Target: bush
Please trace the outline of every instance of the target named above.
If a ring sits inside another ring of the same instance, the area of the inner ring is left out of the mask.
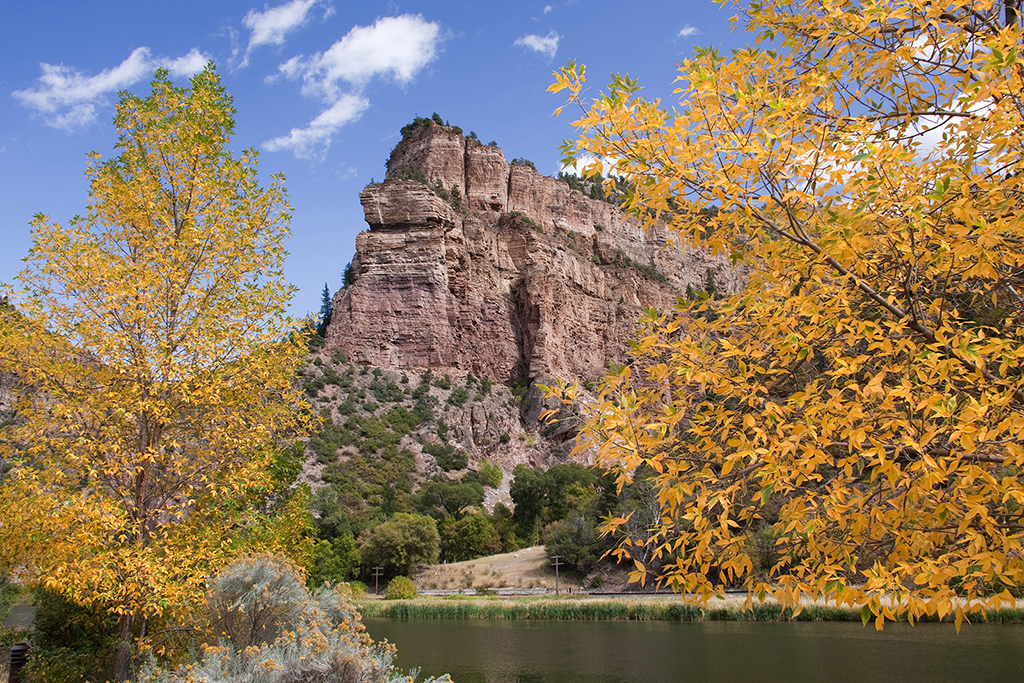
[[[298,568],[287,558],[265,555],[238,560],[208,582],[208,607],[211,623],[215,633],[225,634],[238,649],[272,643],[282,631],[299,618],[307,592]]]
[[[428,184],[428,179],[425,173],[419,169],[414,170],[409,167],[405,167],[397,175],[397,179],[402,180],[412,180],[420,183],[426,185]]]
[[[416,116],[412,122],[403,126],[400,131],[403,140],[404,140],[411,136],[414,130],[419,127],[433,125],[434,121],[430,119]]]
[[[164,671],[151,667],[141,673],[141,683],[238,683],[254,681],[269,683],[292,683],[300,681],[379,683],[396,680],[399,673],[393,667],[393,648],[374,643],[365,632],[348,586],[324,588],[310,594],[303,586],[290,562],[276,558],[263,557],[238,561],[210,584],[225,587],[242,602],[277,604],[280,621],[268,622],[269,630],[281,634],[274,641],[246,647],[231,638],[205,648],[198,661],[188,662],[173,671]],[[210,597],[221,601],[227,594],[217,596],[213,590]]]
[[[404,394],[399,386],[388,378],[378,378],[373,381],[370,386],[370,390],[373,394],[376,401],[380,403],[393,402],[400,402],[404,400]]]
[[[40,588],[34,591],[34,602],[38,609],[30,638],[33,650],[28,664],[21,672],[21,680],[27,683],[77,683],[89,680],[104,680],[107,675],[112,677],[117,641],[117,619],[99,609],[82,607],[57,593]],[[24,634],[18,634],[18,640],[24,640]],[[6,658],[6,650],[0,650]]]
[[[437,403],[433,396],[425,396],[416,401],[412,411],[413,415],[418,419],[419,423],[428,422],[434,419],[434,414],[432,408],[430,407],[432,403]]]
[[[403,407],[398,406],[391,409],[386,415],[386,422],[396,434],[401,435],[409,434],[412,430],[419,426],[421,420],[419,415],[414,411],[410,412]]]
[[[447,400],[448,403],[456,407],[462,407],[469,398],[469,392],[463,387],[459,387],[453,390]]]
[[[446,472],[450,471],[459,470],[466,468],[468,464],[468,455],[466,451],[461,449],[453,449],[451,453],[443,457],[435,459],[440,467]]]
[[[536,171],[536,167],[534,163],[530,160],[522,157],[518,158],[514,158],[511,162],[511,165],[520,165],[527,166],[535,171]]]
[[[412,580],[405,576],[400,575],[392,579],[388,584],[385,590],[385,600],[402,600],[415,598],[418,594],[415,585]]]
[[[542,233],[544,232],[543,227],[531,218],[519,211],[512,211],[509,215],[523,223],[537,230]]]
[[[305,393],[310,397],[316,397],[320,390],[324,389],[325,383],[324,377],[316,377],[305,384]]]
[[[500,468],[493,464],[487,460],[483,460],[479,467],[479,476],[481,483],[492,488],[497,488],[501,483],[503,479],[503,473]],[[503,434],[501,443],[508,443],[509,439],[507,434]]]
[[[468,464],[468,455],[464,450],[458,449],[450,445],[444,445],[428,444],[423,446],[423,451],[428,454],[433,456],[439,467],[446,472],[465,468]]]

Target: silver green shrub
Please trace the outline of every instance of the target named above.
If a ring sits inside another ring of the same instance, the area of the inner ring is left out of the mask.
[[[139,676],[143,683],[393,683],[414,680],[397,671],[393,665],[394,649],[393,645],[374,643],[365,631],[346,585],[324,587],[310,595],[296,567],[282,558],[262,556],[239,560],[209,582],[208,605],[212,624],[219,636],[216,643],[204,646],[196,660],[170,671],[152,665]],[[450,681],[445,676],[430,682]]]
[[[236,562],[228,567],[219,575],[208,581],[207,603],[213,632],[220,634],[240,649],[255,645],[263,645],[274,641],[282,629],[289,628],[300,618],[309,595],[295,568],[286,560],[269,556],[260,556]]]

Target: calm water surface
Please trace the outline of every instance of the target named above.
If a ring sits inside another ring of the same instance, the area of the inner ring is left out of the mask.
[[[370,636],[397,644],[400,668],[419,667],[424,675],[450,673],[455,683],[643,683],[672,682],[701,683],[918,683],[996,683],[1024,681],[1024,625],[965,625],[958,636],[950,624],[887,625],[882,633],[850,623],[756,623],[572,622],[459,620],[409,620],[365,619]]]

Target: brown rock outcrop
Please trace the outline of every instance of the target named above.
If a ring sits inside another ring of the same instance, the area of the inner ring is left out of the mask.
[[[614,205],[589,198],[556,179],[544,177],[526,165],[510,165],[497,147],[483,145],[441,125],[420,125],[393,150],[384,183],[367,186],[360,196],[369,228],[358,236],[352,267],[354,283],[334,295],[334,312],[327,334],[327,347],[345,352],[354,361],[394,369],[434,368],[484,376],[500,382],[555,376],[574,380],[598,377],[612,360],[619,360],[642,307],[669,308],[688,286],[703,289],[709,269],[720,292],[735,291],[739,285],[726,260],[697,250],[683,250],[676,237],[663,228],[644,229]]]

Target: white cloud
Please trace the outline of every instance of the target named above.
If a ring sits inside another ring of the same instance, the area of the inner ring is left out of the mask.
[[[543,11],[545,15],[553,11],[554,7],[550,5],[546,5]]]
[[[545,56],[550,60],[555,56],[561,36],[553,30],[546,36],[542,36],[529,34],[517,39],[514,43],[515,46],[521,46],[526,47]]]
[[[242,24],[251,31],[247,49],[239,66],[244,68],[248,63],[249,57],[254,48],[263,45],[283,45],[287,34],[300,27],[308,21],[310,12],[317,4],[322,4],[322,0],[293,0],[285,4],[274,7],[264,6],[265,10],[261,13],[251,9],[242,20]],[[325,10],[325,19],[334,13],[333,7],[328,6]]]
[[[210,60],[210,57],[200,52],[197,48],[193,48],[189,53],[179,58],[168,61],[165,59],[162,63],[170,72],[173,77],[189,77],[202,71]]]
[[[269,75],[264,78],[264,83],[272,83],[282,76],[290,80],[294,79],[301,75],[304,69],[303,58],[300,54],[292,57],[284,63],[279,64],[278,69],[278,73]]]
[[[697,28],[691,25],[687,24],[678,32],[677,37],[689,37],[699,35],[701,34],[701,31]]]
[[[333,134],[343,126],[359,119],[371,103],[363,96],[349,93],[342,96],[329,108],[320,114],[304,128],[293,128],[288,135],[272,139],[263,143],[263,147],[269,151],[291,151],[299,158],[322,158],[323,154],[330,145]]]
[[[304,92],[330,99],[336,97],[339,82],[343,81],[358,88],[364,86],[372,77],[389,75],[402,84],[410,82],[421,69],[435,59],[441,26],[435,22],[428,22],[420,15],[403,15],[380,19],[372,26],[357,26],[323,53],[316,54],[303,63]]]
[[[278,74],[267,78],[271,81],[281,76],[293,80],[302,77],[304,94],[320,98],[331,106],[305,127],[293,129],[289,134],[266,142],[264,146],[271,151],[291,150],[299,157],[315,157],[329,146],[332,135],[342,126],[357,119],[370,104],[362,94],[363,89],[374,77],[391,77],[400,84],[407,84],[426,66],[436,58],[440,39],[440,24],[426,21],[420,14],[382,18],[371,26],[357,26],[323,53],[318,53],[306,59],[294,57],[278,66]]]
[[[138,47],[119,66],[106,69],[96,75],[88,76],[75,68],[60,64],[41,63],[42,74],[38,79],[39,85],[33,89],[15,91],[11,94],[26,107],[42,114],[47,124],[56,128],[68,131],[83,127],[94,121],[97,115],[97,107],[107,104],[107,95],[125,89],[151,74],[157,67],[164,66],[176,77],[188,76],[202,70],[209,58],[194,48],[187,55],[174,59],[164,57],[152,58],[149,47]]]

